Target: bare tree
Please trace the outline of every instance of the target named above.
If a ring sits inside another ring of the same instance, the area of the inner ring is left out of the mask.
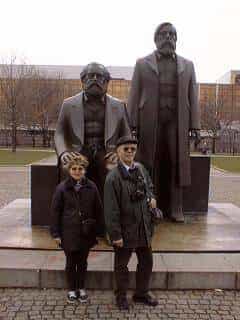
[[[234,155],[238,154],[240,150],[239,143],[240,137],[240,133],[239,128],[236,128],[234,124],[234,121],[228,120],[224,120],[226,121],[222,121],[222,126],[221,135],[220,139],[223,151],[231,154]]]
[[[9,117],[9,113],[7,109],[3,99],[1,95],[0,96],[0,110],[1,118],[0,116],[1,122],[0,120],[1,136],[1,140],[4,146],[8,146],[10,144],[9,139],[9,121],[10,123]]]
[[[47,74],[42,73],[41,74],[39,70],[35,77],[32,81],[32,117],[31,122],[37,126],[41,129],[42,139],[42,145],[45,147],[50,145],[50,134],[49,130],[52,125],[56,123],[57,119],[58,110],[61,103],[63,99],[64,91],[64,81],[62,78],[61,74],[56,74],[54,78],[51,75],[51,79]]]
[[[28,65],[23,61],[20,65],[16,63],[17,60],[15,56],[12,56],[8,61],[0,65],[0,86],[2,97],[3,103],[9,116],[10,123],[11,129],[11,139],[12,151],[15,152],[17,144],[17,128],[20,123],[20,111],[21,107],[27,99],[26,92],[26,88],[28,88],[30,81],[34,76],[36,71],[34,66]]]
[[[220,131],[221,127],[218,114],[218,106],[215,101],[210,102],[209,100],[202,108],[201,121],[201,127],[208,132],[208,134],[212,139],[212,153],[215,154],[216,152],[216,141],[218,137],[219,129]]]

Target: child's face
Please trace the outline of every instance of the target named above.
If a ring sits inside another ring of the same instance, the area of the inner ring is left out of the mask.
[[[69,173],[72,178],[78,181],[85,175],[85,171],[84,167],[78,165],[74,165],[69,169]]]

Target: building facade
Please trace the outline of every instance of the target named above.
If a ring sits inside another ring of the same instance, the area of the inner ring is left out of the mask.
[[[231,70],[229,71],[222,76],[217,80],[217,83],[222,84],[240,84],[240,70]]]

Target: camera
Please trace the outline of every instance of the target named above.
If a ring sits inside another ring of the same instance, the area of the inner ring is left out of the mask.
[[[145,192],[141,190],[136,190],[130,194],[130,197],[131,201],[136,201],[143,200],[145,196]]]
[[[139,175],[139,176],[135,177],[137,178],[133,180],[133,187],[131,191],[130,192],[130,197],[131,201],[139,201],[144,199],[146,195],[146,188],[145,183],[143,177]]]

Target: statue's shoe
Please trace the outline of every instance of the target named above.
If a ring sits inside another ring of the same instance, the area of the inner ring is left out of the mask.
[[[174,212],[170,215],[172,216],[170,216],[172,221],[178,223],[184,223],[185,221],[184,216],[182,211],[176,211],[178,212]]]

